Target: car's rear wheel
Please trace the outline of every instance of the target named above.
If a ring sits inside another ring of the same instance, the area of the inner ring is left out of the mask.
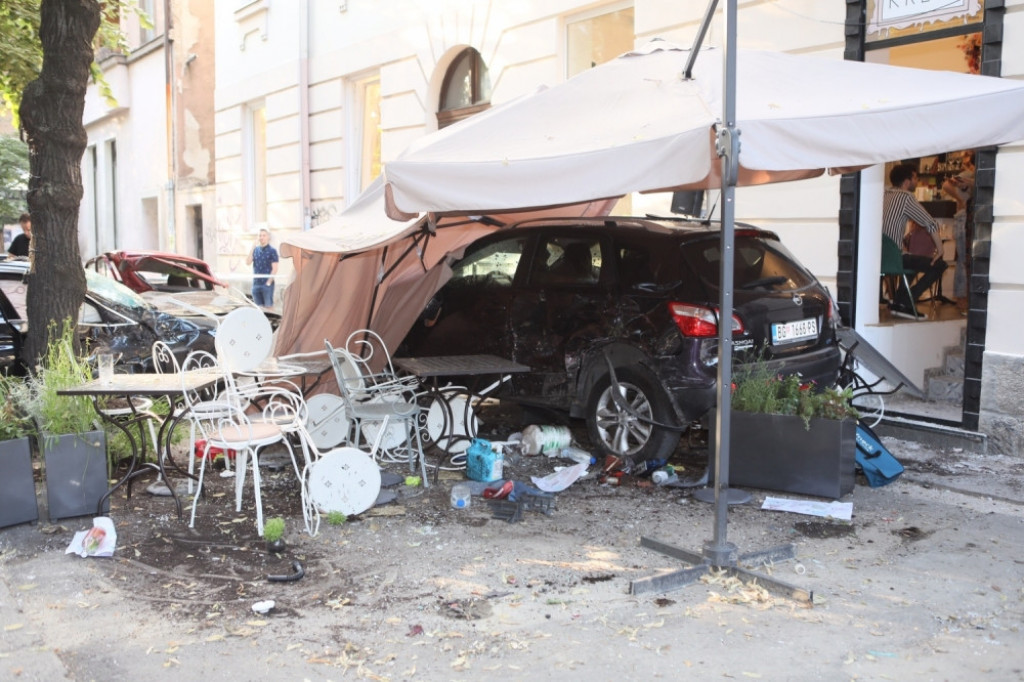
[[[658,427],[650,422],[673,423],[670,400],[654,374],[641,366],[616,368],[617,387],[622,400],[616,400],[610,376],[605,376],[595,385],[588,402],[586,417],[591,444],[606,454],[611,454],[637,461],[651,459],[667,459],[678,441],[678,432]]]

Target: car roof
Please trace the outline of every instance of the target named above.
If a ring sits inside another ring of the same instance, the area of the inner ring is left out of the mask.
[[[504,229],[538,229],[556,227],[585,227],[624,231],[639,230],[650,233],[702,238],[711,235],[718,235],[721,227],[720,221],[701,220],[692,218],[652,216],[643,217],[621,216],[597,217],[545,218],[530,219],[508,225]],[[737,222],[734,229],[745,231],[756,231],[760,237],[779,239],[774,232],[745,223]]]

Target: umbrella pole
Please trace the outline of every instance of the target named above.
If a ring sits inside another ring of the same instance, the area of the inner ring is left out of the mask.
[[[726,0],[726,41],[723,98],[723,124],[718,130],[716,148],[722,164],[722,210],[720,244],[720,290],[717,418],[716,423],[715,483],[714,494],[715,510],[713,539],[705,543],[700,555],[643,537],[641,545],[694,564],[693,567],[630,582],[630,592],[635,594],[676,589],[697,581],[712,568],[723,570],[740,579],[755,580],[771,592],[801,601],[813,602],[813,593],[762,573],[756,573],[740,566],[740,562],[756,566],[795,558],[795,546],[791,544],[738,556],[736,546],[727,540],[729,492],[728,477],[729,471],[731,416],[733,292],[734,286],[734,202],[739,163],[739,132],[736,127],[736,24],[737,0]],[[713,13],[718,0],[712,0],[705,23]]]

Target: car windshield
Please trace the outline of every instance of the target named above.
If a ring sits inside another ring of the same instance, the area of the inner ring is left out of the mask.
[[[92,270],[85,270],[88,291],[115,304],[142,312],[151,310],[151,306],[141,296],[125,286]]]

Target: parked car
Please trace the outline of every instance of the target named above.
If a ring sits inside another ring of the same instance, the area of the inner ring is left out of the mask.
[[[214,323],[200,324],[158,310],[130,289],[93,271],[86,270],[87,291],[79,313],[78,332],[83,345],[90,353],[109,352],[114,354],[119,366],[125,371],[144,371],[152,368],[151,347],[156,340],[163,340],[181,361],[192,349],[214,352]],[[21,354],[28,325],[26,306],[27,287],[24,280],[29,268],[28,260],[2,259],[0,263],[0,372],[23,373]]]
[[[156,251],[127,251],[122,250],[104,253],[86,261],[86,269],[95,271],[127,286],[164,312],[191,319],[204,316],[218,318],[239,307],[252,304],[244,293],[230,287],[215,276],[206,261],[188,256]],[[272,312],[265,312],[275,330],[281,317]]]
[[[604,453],[643,459],[666,457],[678,443],[680,430],[704,416],[716,402],[720,245],[719,225],[681,219],[608,218],[596,219],[540,220],[516,224],[472,243],[452,266],[452,277],[428,305],[399,351],[414,356],[492,353],[530,366],[531,372],[513,375],[503,388],[503,396],[525,404],[558,409],[586,420],[592,444]],[[833,386],[840,362],[834,305],[826,289],[800,264],[773,233],[743,224],[736,226],[734,315],[732,321],[735,362],[761,360],[781,374],[797,373],[821,386]],[[625,402],[614,398],[609,363],[614,369]]]

